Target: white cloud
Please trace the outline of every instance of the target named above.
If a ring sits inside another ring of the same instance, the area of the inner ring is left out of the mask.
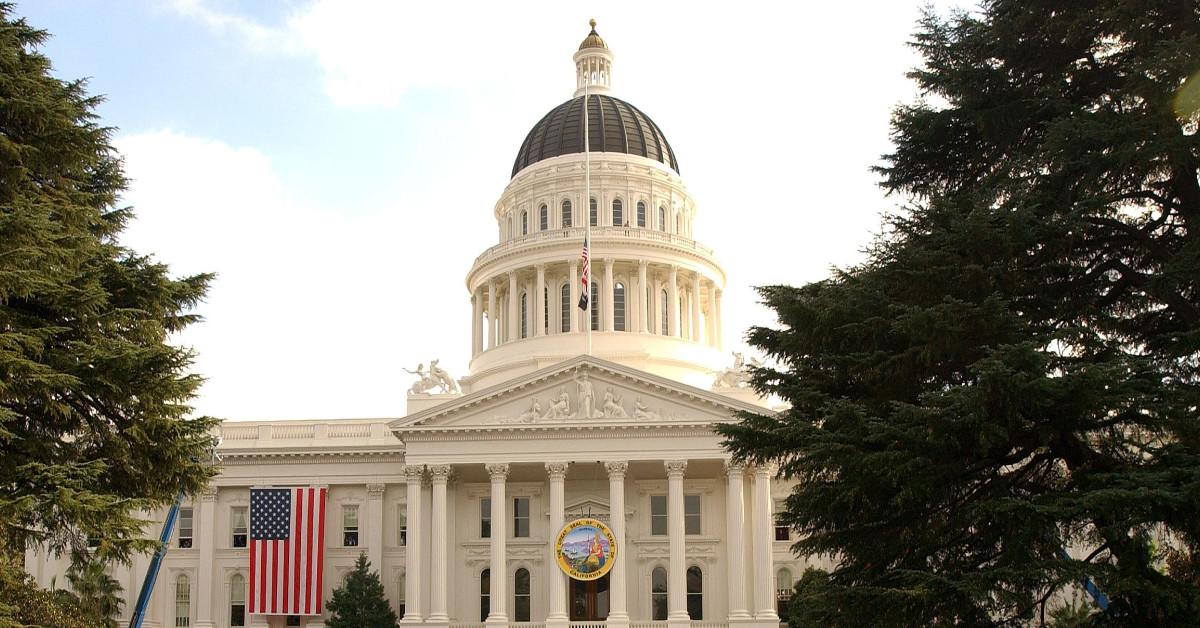
[[[207,377],[197,411],[229,418],[293,418],[337,416],[397,416],[404,413],[404,387],[395,355],[412,355],[413,364],[466,342],[455,342],[469,326],[469,308],[446,306],[464,302],[460,272],[445,273],[439,268],[436,239],[429,236],[431,227],[400,207],[382,207],[376,212],[349,219],[337,208],[315,208],[291,196],[267,157],[254,149],[239,148],[166,130],[120,137],[117,142],[132,182],[125,199],[138,213],[122,240],[125,245],[169,263],[175,275],[211,271],[219,274],[199,312],[207,319],[184,333],[179,341],[199,350],[196,371]]]

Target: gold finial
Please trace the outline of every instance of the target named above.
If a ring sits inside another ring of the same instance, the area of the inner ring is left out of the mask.
[[[596,25],[596,20],[593,18],[589,20],[590,27],[594,32]]]

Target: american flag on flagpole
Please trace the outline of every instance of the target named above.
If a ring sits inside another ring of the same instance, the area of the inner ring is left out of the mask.
[[[251,488],[249,514],[250,539],[249,544],[249,584],[248,613],[274,615],[316,615],[321,614],[325,509],[327,487],[297,487],[293,488]]]
[[[578,308],[587,312],[590,295],[590,271],[589,248],[588,236],[585,236],[581,257],[582,274],[580,279],[582,286],[581,295],[578,304]]]

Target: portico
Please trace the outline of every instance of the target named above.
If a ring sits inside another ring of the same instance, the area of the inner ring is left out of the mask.
[[[409,504],[419,504],[408,512],[405,623],[495,626],[531,622],[564,627],[573,621],[602,621],[619,628],[656,621],[688,626],[692,621],[776,624],[775,581],[772,556],[773,512],[770,469],[745,469],[730,462],[711,426],[751,406],[595,358],[581,356],[500,387],[467,396],[395,422],[391,429],[404,443]],[[574,586],[556,564],[554,538],[565,523],[582,516],[606,520],[619,546],[614,565],[602,584]],[[641,408],[641,418],[598,406],[591,416],[580,416],[583,381],[634,410],[633,397]],[[570,413],[557,419],[527,411],[565,393]],[[419,509],[423,503],[433,504],[426,525]],[[432,590],[421,593],[418,583],[428,583]],[[429,599],[428,611],[419,600]]]

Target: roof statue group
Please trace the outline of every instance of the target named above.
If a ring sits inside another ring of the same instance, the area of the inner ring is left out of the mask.
[[[712,386],[713,390],[748,387],[750,383],[750,369],[764,366],[757,358],[752,357],[747,365],[742,353],[733,351],[734,365],[717,372]]]
[[[449,373],[438,365],[439,359],[433,359],[427,373],[424,367],[424,363],[420,363],[415,371],[402,369],[407,372],[418,376],[418,380],[412,384],[408,392],[410,395],[421,394],[430,394],[430,390],[437,394],[444,394],[459,393],[459,388],[456,382]]]

